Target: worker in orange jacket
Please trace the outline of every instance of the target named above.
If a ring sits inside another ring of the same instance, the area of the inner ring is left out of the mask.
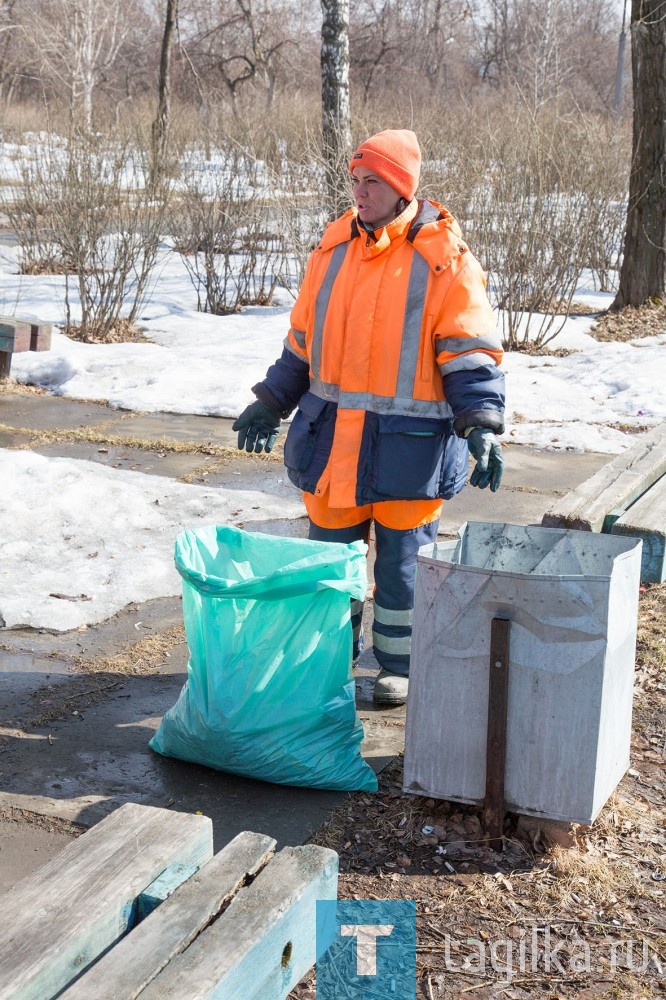
[[[441,204],[415,198],[422,156],[414,132],[386,129],[359,145],[350,162],[355,206],[329,225],[310,258],[281,356],[252,390],[257,398],[232,425],[239,432],[238,447],[257,452],[272,450],[282,420],[296,411],[285,442],[285,463],[290,479],[301,489],[310,522],[309,538],[345,542],[368,540],[372,521],[375,527],[373,648],[381,669],[373,690],[376,704],[403,705],[407,696],[417,549],[435,540],[443,502],[464,488],[470,451],[476,461],[470,484],[497,491],[502,477],[502,454],[497,435],[504,430],[504,377],[499,367],[503,354],[480,265],[463,240],[456,221]],[[360,650],[362,601],[351,606],[355,657]]]

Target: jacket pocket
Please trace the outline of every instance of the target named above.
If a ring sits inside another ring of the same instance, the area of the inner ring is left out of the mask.
[[[464,488],[467,479],[469,455],[467,441],[452,433],[446,443],[444,460],[442,468],[442,478],[440,496],[444,499],[450,499]]]
[[[284,447],[284,462],[288,470],[297,473],[310,472],[318,479],[326,465],[333,441],[337,405],[307,392],[300,399],[298,409],[290,425]]]
[[[388,499],[431,499],[439,497],[447,431],[442,421],[391,415],[380,418],[374,463],[375,479],[374,484],[377,494]]]

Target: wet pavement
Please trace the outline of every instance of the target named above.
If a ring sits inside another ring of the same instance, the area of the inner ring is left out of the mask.
[[[131,677],[94,666],[99,660],[114,656],[148,635],[160,636],[182,622],[180,599],[166,598],[128,607],[102,624],[61,634],[27,629],[0,629],[0,893],[37,866],[67,841],[61,825],[50,832],[23,822],[21,833],[15,823],[21,811],[89,826],[127,800],[212,816],[216,851],[242,829],[273,835],[280,845],[301,843],[344,801],[343,793],[282,787],[241,778],[157,755],[147,745],[163,714],[176,700],[186,676],[187,646],[176,641],[155,672]],[[78,402],[42,394],[0,392],[0,448],[28,448],[44,455],[70,457],[190,482],[294,496],[279,458],[238,454],[230,420],[184,415],[126,413],[95,402]],[[605,455],[541,452],[509,444],[504,450],[506,469],[503,487],[496,495],[470,488],[445,506],[439,532],[453,535],[466,519],[536,524],[553,501],[594,473],[609,457]],[[356,674],[358,711],[365,727],[364,756],[377,771],[401,751],[404,744],[404,708],[377,711],[370,700],[377,667],[371,649],[364,654]],[[307,522],[303,519],[244,525],[249,529],[304,535]],[[76,440],[80,432],[92,433],[96,440]],[[369,606],[365,616],[366,636],[370,625]]]

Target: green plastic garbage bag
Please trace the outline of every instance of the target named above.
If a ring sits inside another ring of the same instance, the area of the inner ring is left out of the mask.
[[[365,545],[361,542],[342,544],[268,535],[212,525],[199,530],[187,530],[176,539],[175,564],[183,579],[183,614],[190,655],[187,680],[175,705],[167,711],[150,745],[157,752],[237,774],[281,784],[343,790],[376,790],[377,777],[359,753],[363,732],[355,707],[355,685],[351,672],[350,598],[364,599],[366,587]]]

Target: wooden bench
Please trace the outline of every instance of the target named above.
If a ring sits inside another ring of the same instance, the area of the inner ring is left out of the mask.
[[[213,995],[220,1000],[283,1000],[315,962],[316,900],[337,898],[338,855],[333,851],[308,845],[275,852],[276,841],[258,833],[242,832],[214,857],[210,818],[133,804],[123,806],[67,846],[60,854],[4,895],[0,945],[0,999],[5,1000],[123,1000],[169,998],[176,1000],[202,1000]]]
[[[30,319],[22,319],[10,316],[0,316],[0,380],[9,377],[11,366],[12,354],[27,351],[49,351],[51,346],[51,325],[38,323]]]
[[[542,521],[542,526],[571,528],[640,537],[643,543],[641,579],[646,582],[663,582],[666,578],[666,423],[662,423],[642,437],[634,447],[617,456],[575,489],[556,502],[544,515]]]

